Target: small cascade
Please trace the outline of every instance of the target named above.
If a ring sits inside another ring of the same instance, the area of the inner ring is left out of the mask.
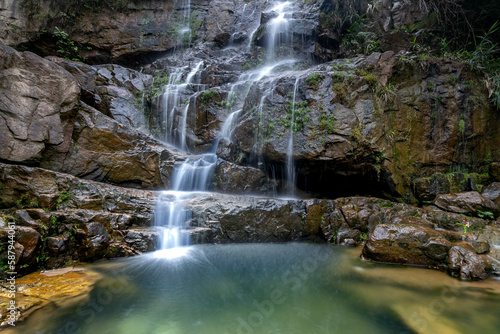
[[[183,163],[174,170],[171,182],[171,191],[165,191],[160,194],[155,211],[155,225],[163,228],[163,233],[161,238],[160,247],[161,250],[170,249],[190,245],[189,235],[185,230],[185,223],[191,218],[189,212],[185,209],[184,202],[186,197],[193,192],[200,192],[207,191],[209,184],[214,173],[217,157],[215,153],[218,141],[224,137],[230,137],[233,127],[235,116],[242,110],[238,110],[231,113],[227,118],[221,129],[220,137],[217,139],[211,152],[204,154],[191,156]]]
[[[184,48],[189,46],[191,42],[192,37],[191,24],[191,0],[183,0],[181,6],[182,15],[178,23],[178,27],[176,28],[177,32],[177,38],[178,42],[177,44]]]
[[[187,115],[189,108],[189,101],[185,106],[183,110],[182,116],[182,120],[180,138],[180,148],[187,151],[188,150],[186,142],[187,128]],[[203,61],[200,61],[187,76],[185,85],[189,85],[194,83],[199,85],[200,79],[200,69],[203,64]]]
[[[275,12],[279,15],[269,21],[266,27],[267,41],[268,63],[274,63],[276,59],[276,48],[283,46],[292,46],[293,40],[293,34],[290,30],[290,26],[289,19],[293,12],[288,11],[293,3],[286,1],[288,2],[282,2],[273,7],[269,12]]]
[[[160,194],[156,205],[154,219],[156,225],[164,227],[159,247],[161,249],[169,249],[189,245],[190,242],[188,234],[182,232],[184,222],[190,219],[190,212],[185,210],[184,207],[183,193],[175,191],[165,191]]]
[[[191,156],[175,170],[172,176],[171,189],[179,191],[206,191],[211,177],[212,177],[216,162],[217,156],[213,153],[208,153],[204,154]]]
[[[164,88],[163,93],[159,101],[160,104],[159,109],[163,111],[164,126],[165,130],[164,140],[174,145],[183,150],[187,150],[186,140],[187,124],[187,114],[189,107],[189,98],[193,93],[204,89],[204,85],[200,85],[200,70],[204,61],[200,61],[186,76],[185,82],[182,84],[182,78],[186,71],[187,67],[176,68],[170,75],[168,83]]]
[[[231,113],[227,118],[222,127],[220,133],[220,137],[223,138],[231,138],[232,131],[234,128],[234,121],[241,109]]]
[[[297,78],[294,85],[291,116],[290,135],[288,145],[286,164],[286,181],[289,189],[288,192],[289,195],[294,196],[295,195],[296,175],[293,156],[294,132],[295,110],[297,92],[298,86],[299,78]]]

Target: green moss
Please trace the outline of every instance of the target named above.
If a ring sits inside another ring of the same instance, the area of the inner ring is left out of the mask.
[[[312,74],[306,78],[306,83],[311,87],[316,90],[318,89],[320,81],[324,79],[325,75],[321,73],[314,73]]]
[[[346,104],[347,102],[347,92],[344,84],[340,83],[335,83],[332,87],[333,92],[336,94],[336,101],[342,104]]]
[[[306,101],[293,102],[288,100],[285,104],[286,115],[277,119],[278,125],[282,126],[284,130],[288,130],[292,127],[293,132],[299,132],[303,130],[311,120],[311,116],[308,114],[312,111],[308,106],[308,102]]]
[[[462,118],[459,122],[458,127],[459,131],[463,136],[465,129],[465,122]]]
[[[207,90],[202,93],[200,97],[200,102],[201,100],[202,105],[207,105],[211,103],[218,95],[219,97],[219,92],[216,90]]]

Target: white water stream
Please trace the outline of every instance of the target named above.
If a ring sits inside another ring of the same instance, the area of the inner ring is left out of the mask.
[[[228,94],[229,113],[220,131],[219,137],[214,141],[212,148],[208,153],[189,156],[185,162],[175,168],[171,180],[170,190],[162,192],[159,196],[155,212],[155,225],[161,227],[163,231],[161,239],[160,249],[173,249],[189,245],[189,236],[188,227],[190,216],[184,205],[186,199],[190,197],[193,192],[203,192],[208,190],[213,175],[217,160],[216,152],[219,141],[225,137],[230,139],[239,113],[252,85],[258,83],[262,80],[273,76],[275,70],[281,66],[294,64],[297,60],[285,49],[293,47],[293,34],[290,30],[291,21],[296,5],[290,1],[271,1],[269,9],[265,12],[275,15],[266,25],[266,63],[258,69],[248,71],[241,74],[236,82],[232,84]],[[164,88],[160,106],[164,115],[165,141],[185,151],[188,151],[187,138],[187,124],[190,96],[205,89],[200,83],[200,77],[203,70],[203,61],[199,61],[190,71],[188,66],[176,68],[171,71],[168,83]],[[289,137],[285,176],[288,186],[287,196],[293,196],[295,187],[295,174],[293,155],[293,118],[294,110],[292,110],[292,123]],[[272,94],[275,82],[269,79],[265,85],[260,104],[258,107],[262,114],[266,99],[272,100]],[[191,19],[186,13],[182,20],[182,28],[179,34],[191,34],[189,23]],[[253,17],[256,9],[256,4],[250,12],[246,3],[243,8],[242,19]],[[293,90],[293,109],[295,105],[298,82],[297,78]],[[191,5],[186,0],[182,7],[190,9]],[[251,34],[249,43],[253,42],[253,34],[257,31],[258,25]],[[162,252],[163,256],[171,256],[171,252]],[[241,27],[241,21],[236,27]],[[186,75],[185,81],[181,79]]]

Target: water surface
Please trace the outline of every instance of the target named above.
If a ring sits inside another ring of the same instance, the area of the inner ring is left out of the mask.
[[[360,248],[350,249],[337,246],[289,243],[281,244],[204,245],[169,250],[93,266],[106,277],[98,283],[85,301],[47,311],[22,326],[17,326],[15,333],[21,333],[176,334],[206,333],[210,334],[239,333],[446,333],[498,333],[500,328],[500,282],[493,280],[482,282],[461,282],[437,271],[422,269],[362,262],[358,257]]]

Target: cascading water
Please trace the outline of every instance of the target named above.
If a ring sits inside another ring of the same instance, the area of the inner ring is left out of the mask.
[[[194,192],[202,192],[208,190],[217,160],[216,152],[219,141],[223,138],[230,138],[239,114],[253,84],[261,85],[263,91],[257,113],[261,115],[267,99],[272,101],[275,82],[271,77],[276,69],[292,65],[297,61],[292,55],[294,35],[290,28],[293,14],[296,10],[294,2],[272,1],[267,12],[275,16],[265,25],[266,55],[265,65],[257,69],[243,72],[230,87],[225,104],[228,114],[217,139],[213,142],[212,149],[207,153],[190,156],[173,171],[170,190],[161,193],[158,200],[155,216],[155,225],[163,227],[163,233],[160,249],[170,249],[189,245],[189,234],[185,226],[190,217],[184,206],[185,201]],[[200,75],[203,70],[204,61],[200,60],[190,70],[188,66],[173,68],[161,99],[161,106],[164,116],[165,141],[187,152],[187,123],[190,97],[206,88],[200,82]],[[293,119],[299,80],[297,78],[293,89],[292,116],[286,161],[286,170],[283,174],[283,183],[287,185],[287,196],[294,196],[295,182],[295,171],[293,157],[293,146],[294,136]],[[182,5],[184,15],[178,35],[190,33],[189,20],[190,1],[184,1]],[[245,4],[241,16],[242,21],[253,16],[258,5]],[[255,26],[250,23],[245,23],[246,28],[253,30],[250,44],[259,25]],[[231,44],[240,31],[236,31],[231,37]],[[242,26],[243,22],[238,22],[237,28]]]
[[[217,162],[216,147],[216,143],[213,148],[210,152],[203,154],[190,156],[186,161],[176,168],[172,175],[171,184],[171,190],[160,193],[155,210],[155,225],[162,228],[163,232],[160,241],[160,250],[168,250],[190,245],[189,233],[185,225],[190,218],[190,213],[185,208],[185,200],[191,196],[194,192],[203,192],[207,190]],[[230,137],[233,126],[233,121],[235,116],[241,110],[237,110],[229,115],[222,127],[220,136],[216,142],[217,143],[222,137]],[[176,256],[186,254],[183,252],[169,252],[160,251],[157,256],[166,257]]]
[[[291,108],[292,109],[291,114],[290,136],[289,138],[286,163],[287,173],[287,183],[289,186],[288,195],[294,196],[295,192],[296,176],[293,154],[294,138],[294,133],[295,129],[294,128],[296,99],[299,80],[299,78],[297,78],[294,85],[293,94],[293,98]]]
[[[273,7],[270,11],[277,13],[277,17],[271,19],[266,28],[267,30],[267,35],[268,43],[267,47],[268,55],[268,61],[271,63],[275,62],[276,58],[276,47],[285,46],[292,46],[293,40],[293,34],[290,30],[289,22],[288,18],[291,16],[292,12],[286,11],[291,8],[292,3],[287,1],[288,2],[283,2]]]
[[[187,117],[187,113],[189,109],[189,98],[193,93],[204,89],[204,85],[199,84],[200,80],[200,71],[204,61],[200,61],[186,76],[185,82],[182,82],[182,78],[186,72],[187,67],[175,68],[171,73],[167,85],[164,86],[163,93],[160,98],[158,109],[163,110],[163,114],[165,134],[163,139],[167,142],[172,144],[183,150],[187,150],[186,141]]]

